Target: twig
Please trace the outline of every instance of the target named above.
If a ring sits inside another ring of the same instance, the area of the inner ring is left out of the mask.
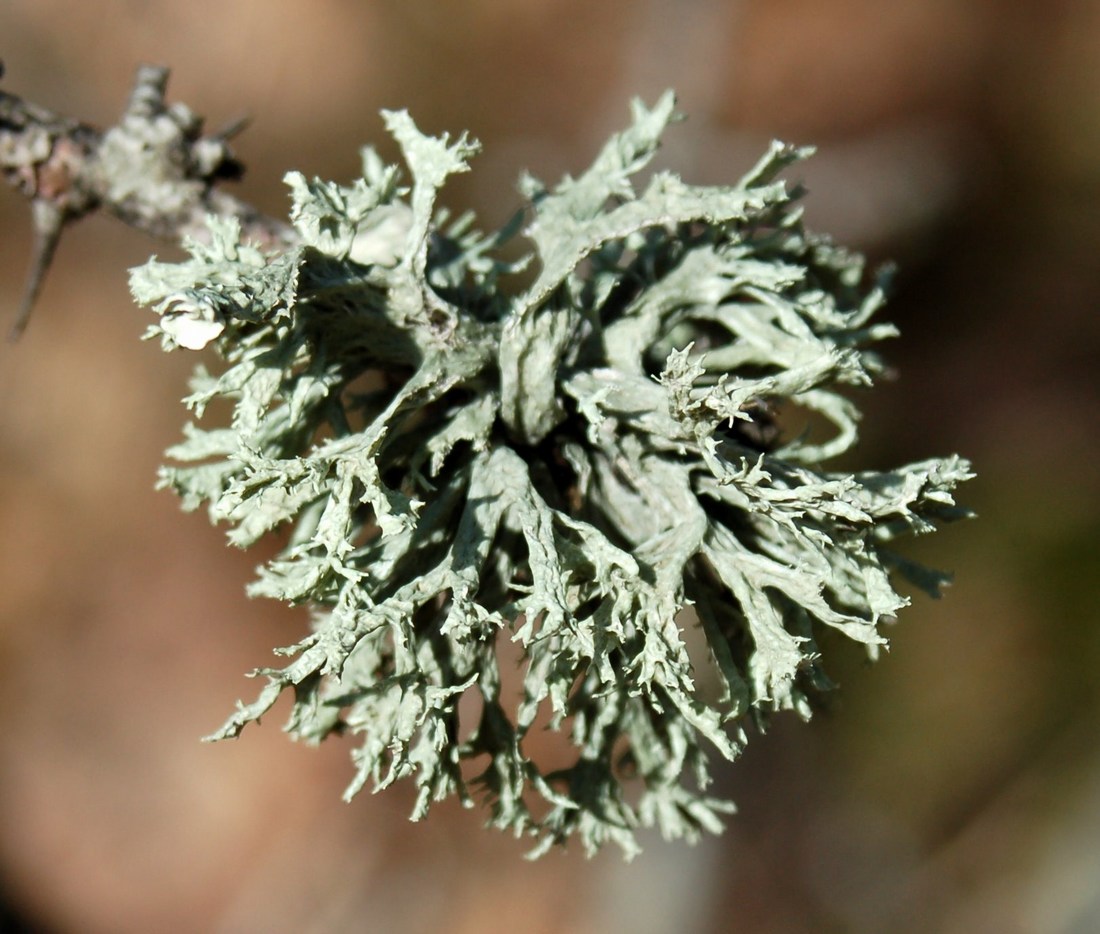
[[[14,342],[20,337],[28,322],[45,277],[52,262],[66,219],[64,212],[50,199],[36,198],[32,202],[32,218],[35,235],[31,269],[28,275],[22,299],[14,322],[8,333],[8,340]]]
[[[169,72],[164,67],[139,66],[129,101],[118,125],[104,131],[55,113],[0,90],[0,172],[9,184],[32,201],[36,245],[28,281],[9,339],[14,340],[24,330],[64,226],[100,208],[131,226],[161,239],[206,238],[205,218],[211,214],[239,219],[243,237],[268,248],[286,247],[297,240],[292,228],[217,188],[217,182],[241,177],[243,166],[233,155],[228,140],[239,127],[211,136],[202,136],[203,121],[182,104],[166,105],[164,96]]]

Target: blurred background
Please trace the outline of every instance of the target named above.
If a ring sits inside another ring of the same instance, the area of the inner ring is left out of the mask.
[[[576,850],[525,863],[525,844],[481,829],[482,815],[446,805],[411,825],[407,789],[340,802],[351,771],[346,743],[294,746],[280,732],[282,708],[235,744],[198,743],[254,685],[241,676],[302,633],[303,615],[242,596],[260,555],[227,551],[222,533],[151,487],[164,450],[185,418],[178,403],[195,356],[138,342],[150,315],[129,302],[125,269],[176,249],[94,216],[68,232],[22,343],[0,347],[0,870],[5,930],[104,932],[727,932],[1089,932],[1100,930],[1100,624],[1100,491],[1097,359],[1100,351],[1100,0],[561,0],[361,1],[6,0],[0,7],[4,89],[103,127],[117,119],[139,62],[171,66],[170,96],[206,116],[212,129],[248,113],[255,123],[236,145],[250,170],[237,192],[270,213],[285,214],[284,170],[349,180],[366,141],[395,156],[376,111],[406,107],[428,132],[469,130],[485,144],[472,172],[450,187],[449,204],[476,207],[485,226],[501,223],[519,202],[513,183],[524,167],[548,181],[582,169],[608,134],[626,124],[628,99],[675,88],[690,119],[672,130],[660,162],[694,182],[732,182],[773,137],[820,147],[796,174],[807,182],[810,224],[902,269],[887,312],[904,336],[884,349],[900,375],[867,396],[859,466],[881,468],[952,451],[972,458],[979,476],[961,494],[981,517],[912,544],[912,554],[957,575],[943,601],[917,597],[891,632],[892,651],[872,667],[855,650],[831,662],[843,689],[833,710],[808,725],[782,718],[733,765],[719,767],[719,788],[741,806],[724,835],[693,848],[644,837],[645,854],[629,865],[611,850],[588,862]],[[30,256],[28,205],[7,189],[0,193],[0,310],[13,316]]]

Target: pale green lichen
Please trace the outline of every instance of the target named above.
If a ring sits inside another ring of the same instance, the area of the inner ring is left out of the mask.
[[[880,473],[832,474],[819,465],[853,445],[858,412],[841,388],[868,385],[882,367],[868,346],[895,331],[870,320],[883,301],[883,281],[866,282],[861,259],[804,230],[792,195],[775,176],[809,151],[776,144],[750,173],[731,187],[697,187],[657,172],[638,194],[631,179],[648,164],[674,111],[670,94],[651,109],[635,104],[633,126],[610,141],[587,172],[550,189],[527,177],[529,257],[516,263],[499,257],[519,224],[485,236],[465,217],[449,225],[435,198],[448,175],[465,171],[476,144],[424,136],[405,113],[385,114],[412,174],[410,189],[369,150],[362,179],[347,187],[288,175],[300,246],[272,256],[241,242],[235,223],[211,220],[211,244],[190,244],[191,260],[134,270],[133,294],[162,313],[157,333],[167,347],[213,342],[228,364],[217,376],[198,370],[187,403],[198,418],[216,397],[233,401],[229,427],[189,427],[161,476],[190,509],[205,504],[239,547],[282,529],[287,544],[260,572],[249,592],[314,608],[313,632],[280,654],[294,657],[286,667],[258,670],[268,685],[213,737],[234,737],[289,688],[295,695],[288,732],[313,742],[346,731],[360,737],[349,795],[410,777],[421,790],[414,818],[442,797],[484,793],[494,825],[537,837],[536,853],[575,834],[590,853],[609,839],[633,854],[635,827],[656,825],[670,838],[717,830],[728,803],[708,796],[708,749],[733,760],[745,741],[745,725],[787,708],[808,717],[813,694],[828,688],[816,639],[829,628],[874,650],[884,642],[880,626],[907,602],[890,583],[894,568],[934,591],[941,577],[914,568],[888,550],[891,539],[961,515],[950,493],[970,472],[957,456]],[[530,756],[535,725],[566,732],[574,748],[573,764],[550,771]],[[832,426],[826,438],[783,437],[778,426],[789,411]]]

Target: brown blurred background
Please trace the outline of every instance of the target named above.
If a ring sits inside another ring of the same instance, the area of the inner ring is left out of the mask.
[[[23,342],[0,348],[0,877],[8,929],[52,932],[684,932],[1089,932],[1100,930],[1100,630],[1095,592],[1100,569],[1097,360],[1100,349],[1100,0],[626,0],[306,1],[9,0],[0,7],[4,87],[43,105],[107,126],[118,116],[138,62],[172,66],[171,94],[219,125],[248,112],[256,122],[236,147],[251,169],[238,191],[273,214],[286,210],[281,176],[289,167],[344,181],[357,171],[359,145],[370,140],[392,157],[376,111],[406,106],[425,130],[472,131],[486,148],[448,199],[496,225],[517,205],[513,182],[523,167],[548,180],[582,168],[608,133],[625,124],[628,99],[675,87],[691,120],[673,130],[661,161],[697,183],[736,179],[772,136],[821,147],[804,168],[810,222],[902,270],[888,317],[904,332],[887,350],[901,377],[869,394],[858,465],[877,468],[956,450],[972,459],[980,476],[962,492],[981,517],[914,544],[914,553],[958,576],[944,601],[916,598],[892,633],[892,652],[873,667],[853,651],[831,663],[844,688],[835,709],[808,726],[782,720],[719,779],[741,808],[723,836],[692,848],[645,838],[646,854],[627,866],[610,850],[589,863],[576,851],[524,863],[524,844],[481,829],[481,815],[443,805],[423,824],[405,822],[412,801],[405,789],[340,803],[351,770],[344,742],[313,750],[288,743],[276,715],[234,744],[197,743],[253,685],[240,676],[304,629],[302,615],[242,596],[258,556],[227,551],[221,533],[152,488],[156,467],[185,417],[177,401],[195,357],[138,342],[149,315],[129,302],[125,268],[175,251],[98,217],[68,233]],[[7,190],[0,194],[0,308],[13,315],[30,253],[28,206]]]

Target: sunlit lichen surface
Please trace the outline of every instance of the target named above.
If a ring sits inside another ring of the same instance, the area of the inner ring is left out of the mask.
[[[214,346],[226,363],[214,374],[199,367],[187,403],[195,417],[161,477],[190,510],[204,505],[241,548],[278,529],[286,545],[249,587],[252,594],[311,606],[314,627],[297,645],[277,650],[289,663],[257,672],[267,685],[213,737],[235,737],[289,689],[294,697],[288,732],[309,741],[353,733],[356,774],[346,794],[408,778],[420,789],[414,818],[448,795],[485,802],[492,825],[533,837],[536,854],[575,835],[589,852],[612,840],[633,855],[636,828],[656,825],[669,838],[717,830],[730,805],[707,794],[712,754],[736,759],[749,727],[786,708],[808,717],[815,694],[829,689],[818,640],[831,629],[876,651],[883,626],[906,602],[890,581],[896,571],[933,592],[942,580],[895,555],[893,540],[963,514],[951,497],[969,466],[957,456],[857,475],[829,471],[822,465],[854,444],[858,414],[847,388],[867,386],[882,367],[870,347],[895,330],[874,320],[885,284],[864,274],[861,258],[804,229],[792,194],[776,175],[809,152],[777,144],[735,186],[699,188],[661,171],[636,185],[675,110],[668,94],[652,110],[635,103],[632,126],[612,139],[585,173],[551,188],[523,178],[524,212],[503,231],[482,235],[469,217],[450,222],[435,200],[447,176],[465,170],[477,144],[422,135],[404,112],[384,115],[404,154],[409,179],[366,150],[363,178],[348,187],[288,175],[300,245],[272,256],[241,242],[235,224],[211,220],[212,239],[180,264],[149,263],[132,273],[133,294],[161,314],[154,330],[166,348]],[[533,733],[550,727],[572,743],[571,764],[550,768],[531,755]],[[218,398],[232,402],[229,425],[200,427],[205,407]],[[808,434],[789,428],[800,419],[830,428]]]

